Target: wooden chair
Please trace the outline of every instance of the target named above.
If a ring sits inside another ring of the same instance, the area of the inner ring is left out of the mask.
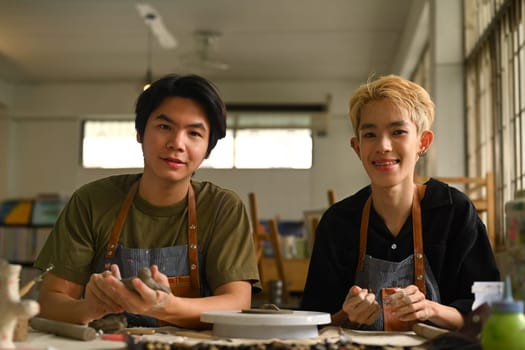
[[[441,181],[457,187],[464,186],[460,190],[464,191],[471,200],[479,213],[486,213],[486,222],[488,237],[494,251],[496,247],[495,208],[495,190],[494,177],[492,172],[487,172],[485,177],[434,177]]]
[[[330,189],[330,190],[327,191],[328,201],[329,206],[331,206],[336,203],[336,198],[335,191]]]
[[[265,241],[271,242],[274,254],[274,258],[279,279],[283,281],[283,302],[287,304],[288,298],[288,289],[281,249],[280,241],[280,237],[277,220],[273,218],[268,221],[269,230],[267,231],[260,221],[258,214],[257,202],[255,193],[248,193],[249,201],[249,205],[251,220],[253,236],[260,277],[262,285],[265,282],[262,260],[264,256],[263,251],[263,246]],[[266,286],[263,285],[264,289]]]

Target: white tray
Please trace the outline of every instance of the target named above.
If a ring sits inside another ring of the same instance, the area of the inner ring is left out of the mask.
[[[330,314],[321,312],[299,311],[294,311],[290,313],[276,314],[243,313],[239,310],[232,311],[217,311],[203,312],[200,318],[202,322],[213,323],[213,335],[218,337],[237,338],[260,339],[295,339],[312,338],[318,336],[318,325],[327,324],[331,322]]]

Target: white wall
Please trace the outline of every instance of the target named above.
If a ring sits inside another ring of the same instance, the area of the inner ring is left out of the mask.
[[[3,155],[0,159],[0,198],[4,198],[6,196],[7,192],[9,176],[8,175],[8,161],[10,152],[9,151],[9,121],[7,118],[7,114],[6,107],[0,103],[0,149]]]
[[[430,33],[432,45],[433,75],[433,89],[432,93],[436,107],[436,117],[434,128],[436,134],[434,145],[431,149],[432,164],[431,174],[438,176],[464,176],[466,171],[464,104],[464,87],[463,83],[464,75],[463,63],[462,2],[455,0],[432,0],[431,4]]]
[[[28,197],[44,192],[57,192],[67,195],[84,183],[105,176],[117,173],[116,171],[83,169],[80,165],[80,142],[81,120],[86,116],[102,118],[114,115],[132,114],[136,97],[140,91],[133,84],[54,84],[37,85],[14,85],[12,103],[8,112],[13,124],[10,131],[14,144],[10,153],[13,173],[6,195],[12,197]],[[216,82],[226,102],[271,102],[304,103],[325,101],[328,94],[332,96],[330,107],[331,123],[327,136],[315,136],[312,170],[221,170],[205,169],[197,171],[196,178],[200,180],[208,180],[236,191],[247,204],[247,193],[252,191],[257,193],[261,219],[277,215],[283,219],[299,220],[304,210],[323,208],[327,205],[326,191],[333,188],[339,197],[350,194],[367,183],[367,177],[349,145],[350,129],[346,113],[347,99],[356,84],[341,82],[246,82],[229,82]],[[119,173],[139,171],[139,169],[117,171]]]
[[[11,103],[11,86],[1,79],[0,80],[0,154],[3,156],[0,156],[0,198],[5,198],[7,195],[9,184],[9,167],[11,144],[10,142],[11,138],[11,132],[12,124],[9,119],[8,114],[8,107]]]

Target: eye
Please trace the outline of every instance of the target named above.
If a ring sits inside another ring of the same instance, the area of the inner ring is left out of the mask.
[[[407,131],[402,129],[397,129],[399,130],[394,130],[393,133],[393,135],[403,135],[407,133]]]
[[[371,138],[375,137],[375,134],[372,132],[366,132],[361,135],[363,139],[364,138]]]
[[[195,130],[190,130],[189,133],[191,136],[198,137],[202,137],[202,135],[199,131]]]
[[[165,130],[169,130],[172,128],[167,124],[159,124],[156,126],[160,129]]]

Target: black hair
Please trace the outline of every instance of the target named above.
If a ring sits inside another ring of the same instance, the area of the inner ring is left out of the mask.
[[[135,115],[135,128],[141,139],[143,139],[147,121],[152,112],[168,97],[181,97],[190,99],[198,103],[204,110],[210,126],[210,133],[207,151],[208,157],[218,140],[224,137],[226,133],[226,107],[213,83],[200,76],[191,74],[187,75],[170,74],[163,77],[156,81],[148,88],[140,94],[136,102]]]

